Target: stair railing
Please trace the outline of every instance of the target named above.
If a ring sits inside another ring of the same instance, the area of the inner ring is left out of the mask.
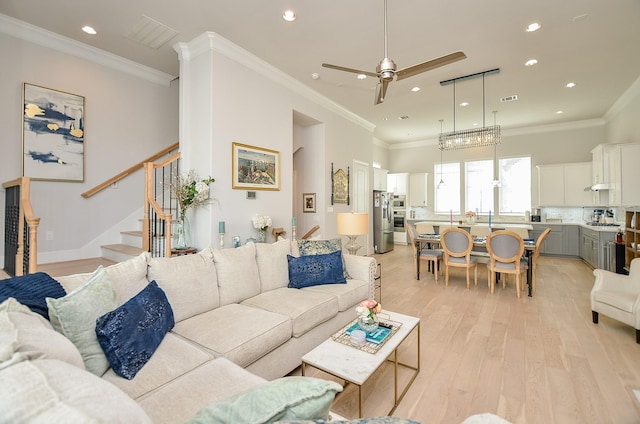
[[[179,163],[180,153],[178,152],[159,163],[148,162],[144,164],[145,172],[145,194],[143,228],[142,232],[143,250],[150,252],[153,257],[171,257],[171,250],[173,213],[178,214],[178,203],[171,191],[171,187],[179,173]]]
[[[93,188],[81,194],[83,198],[88,198],[94,195],[138,170],[143,168],[144,164],[148,162],[153,162],[162,157],[163,157],[172,152],[178,150],[180,144],[176,143],[160,151],[146,159],[137,163],[126,170],[107,180]]]
[[[37,272],[37,234],[40,218],[35,216],[30,201],[30,177],[21,177],[15,180],[3,183],[5,191],[5,241],[4,252],[5,270],[9,275],[18,276]]]

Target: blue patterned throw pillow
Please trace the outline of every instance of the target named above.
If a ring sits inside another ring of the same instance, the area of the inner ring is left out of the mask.
[[[98,340],[111,366],[115,373],[127,379],[132,379],[142,367],[146,364],[162,341],[167,332],[173,328],[175,323],[172,309],[163,290],[157,286],[156,281],[152,281],[148,286],[120,307],[96,319],[96,332]]]
[[[346,279],[344,278],[342,262],[342,251],[331,252],[333,253],[295,257],[287,255],[289,270],[289,288],[300,288],[326,284],[346,284]]]
[[[341,239],[316,240],[310,239],[312,240],[302,240],[298,241],[299,250],[301,256],[315,255],[322,254],[326,254],[338,251],[342,251],[341,243]],[[347,271],[345,262],[343,257],[342,259],[343,273],[345,279],[351,278]]]

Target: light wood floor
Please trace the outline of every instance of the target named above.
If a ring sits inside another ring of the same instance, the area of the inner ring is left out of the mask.
[[[453,270],[449,286],[445,287],[443,277],[436,286],[432,274],[423,273],[420,282],[413,277],[412,252],[408,246],[396,246],[392,252],[373,256],[382,264],[382,306],[387,309],[419,317],[421,321],[421,371],[393,415],[426,423],[459,423],[469,415],[485,412],[494,413],[514,423],[640,423],[640,406],[631,390],[640,388],[640,345],[635,343],[635,330],[601,315],[599,325],[592,324],[589,295],[594,279],[591,269],[580,260],[540,257],[537,290],[533,298],[516,298],[513,276],[506,288],[497,287],[493,296],[489,292],[485,267],[480,265],[478,286],[467,290],[463,270]],[[387,415],[393,399],[393,373],[389,364],[364,385],[365,416]],[[357,413],[357,391],[348,385],[333,406],[336,413],[353,418]],[[416,341],[415,337],[409,340],[399,358],[410,364]],[[327,379],[327,374],[316,371],[310,374]]]

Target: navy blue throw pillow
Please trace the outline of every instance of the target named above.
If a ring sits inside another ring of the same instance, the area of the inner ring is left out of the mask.
[[[289,288],[300,288],[326,284],[346,284],[346,280],[344,276],[341,251],[336,251],[331,253],[295,257],[287,255],[289,270]]]
[[[98,341],[115,373],[129,380],[135,377],[138,371],[146,364],[162,341],[167,332],[173,328],[175,323],[172,309],[163,290],[157,285],[156,281],[152,281],[148,286],[120,307],[96,319],[96,333]]]
[[[28,307],[34,312],[39,314],[49,320],[48,309],[45,298],[59,298],[65,296],[66,292],[60,283],[47,274],[42,272],[38,272],[31,274],[9,278],[0,281],[0,303],[4,302],[7,298],[13,297],[22,304]]]

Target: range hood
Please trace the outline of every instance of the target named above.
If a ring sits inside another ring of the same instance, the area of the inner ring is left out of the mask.
[[[610,185],[607,183],[598,183],[600,184],[595,184],[591,186],[586,187],[584,190],[585,191],[601,191],[608,190],[610,189]]]

